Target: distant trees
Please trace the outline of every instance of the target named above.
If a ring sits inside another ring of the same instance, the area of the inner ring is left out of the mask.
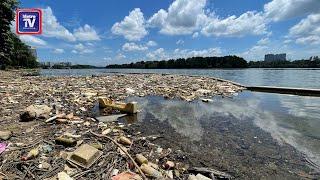
[[[9,66],[18,67],[25,67],[32,68],[37,67],[37,63],[36,59],[32,54],[28,46],[23,43],[15,34],[11,32],[10,27],[11,23],[14,19],[15,15],[15,10],[18,5],[18,0],[1,0],[0,5],[0,62],[0,69],[4,69]]]
[[[303,60],[287,61],[276,61],[272,62],[262,61],[255,61],[257,62],[250,61],[247,65],[251,68],[320,68],[320,60],[318,56],[313,56],[315,57],[312,57],[307,60],[301,59]]]
[[[174,60],[173,59],[165,61],[166,60],[158,61],[142,61],[134,63],[118,65],[117,64],[109,65],[105,68],[131,68],[152,69],[167,69],[194,68],[246,68],[247,66],[247,62],[243,58],[235,56],[225,56],[223,57],[201,57],[181,58]]]
[[[185,59],[181,58],[175,60],[171,59],[172,60],[152,61],[142,61],[134,63],[126,64],[114,64],[106,66],[106,68],[125,68],[148,69],[179,69],[183,68],[185,69],[200,68],[198,69],[205,68],[320,68],[320,58],[317,56],[313,56],[307,60],[301,59],[303,60],[287,61],[250,61],[249,63],[241,57],[233,56],[226,56],[222,57],[194,57]]]

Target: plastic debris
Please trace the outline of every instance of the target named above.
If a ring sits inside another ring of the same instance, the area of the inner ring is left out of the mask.
[[[5,143],[0,143],[0,154],[1,154],[6,150],[7,144]]]

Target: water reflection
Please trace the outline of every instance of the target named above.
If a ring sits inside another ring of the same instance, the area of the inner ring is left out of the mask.
[[[180,134],[190,139],[190,141],[200,141],[206,132],[207,128],[203,126],[203,121],[222,121],[221,117],[225,117],[238,122],[250,120],[258,127],[271,134],[271,136],[279,142],[279,144],[288,143],[307,155],[313,161],[320,165],[320,142],[318,138],[320,133],[317,128],[319,123],[319,114],[315,110],[315,104],[320,104],[319,100],[306,97],[267,94],[263,93],[242,93],[239,97],[229,98],[215,98],[213,103],[204,103],[200,101],[189,103],[178,100],[164,100],[160,97],[140,98],[132,98],[131,100],[138,101],[142,111],[138,115],[138,120],[144,120],[147,113],[151,114],[158,120],[162,122],[166,122]]]

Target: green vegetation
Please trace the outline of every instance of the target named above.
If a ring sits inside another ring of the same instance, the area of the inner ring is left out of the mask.
[[[164,61],[166,60],[160,61],[142,61],[134,63],[118,65],[117,64],[111,65],[109,65],[105,68],[131,68],[152,69],[166,69],[193,68],[245,68],[247,67],[247,63],[243,58],[235,56],[226,56],[222,57],[194,57],[185,59],[183,58],[172,60]]]
[[[320,68],[320,60],[318,56],[314,56],[316,57],[309,57],[311,58],[307,60],[301,59],[303,60],[287,61],[277,61],[273,62],[261,61],[257,61],[255,62],[251,61],[248,63],[248,67],[253,68]]]
[[[205,68],[320,68],[320,59],[317,55],[307,60],[301,59],[303,60],[287,61],[275,61],[271,62],[263,61],[250,61],[249,63],[241,57],[233,56],[225,56],[223,57],[195,57],[184,59],[182,58],[174,60],[162,61],[142,61],[134,63],[117,65],[119,64],[114,64],[106,66],[106,68],[125,68],[148,69],[181,69],[181,68],[185,69],[200,68],[198,69]]]
[[[0,62],[0,68],[3,69],[10,67],[16,67],[35,68],[38,64],[35,57],[32,54],[28,46],[23,43],[15,34],[11,32],[10,26],[12,21],[14,20],[15,14],[15,10],[18,5],[18,0],[1,0],[0,5]]]
[[[43,69],[94,69],[105,68],[103,67],[99,67],[91,65],[83,65],[79,64],[73,65],[55,64],[54,65],[50,67],[42,64],[42,65],[39,66]]]

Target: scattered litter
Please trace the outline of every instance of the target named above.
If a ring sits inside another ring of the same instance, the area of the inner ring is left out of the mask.
[[[45,105],[31,105],[27,107],[24,112],[20,115],[20,119],[22,122],[26,122],[31,121],[38,118],[41,119],[45,119],[49,117],[50,111],[53,109]]]
[[[111,107],[111,108],[119,110],[119,111],[131,114],[133,114],[137,113],[137,103],[135,102],[126,103],[116,102],[110,99],[106,98],[101,98],[101,97],[97,100],[99,100],[99,106],[102,108]]]
[[[119,142],[122,144],[127,145],[131,145],[132,143],[133,142],[129,139],[123,136],[122,135],[119,139]]]
[[[128,114],[118,114],[120,115],[116,115],[102,116],[96,117],[96,119],[100,122],[105,122],[105,123],[118,121],[118,117],[119,118],[126,116]]]
[[[60,137],[59,137],[55,139],[56,144],[61,145],[68,147],[72,147],[76,145],[77,145],[77,141],[72,138]]]
[[[112,180],[142,180],[142,178],[137,174],[130,172],[124,172],[122,173],[121,173],[117,175],[112,177]]]
[[[11,131],[6,130],[4,131],[0,131],[0,139],[3,140],[7,140],[11,137],[12,133]]]
[[[64,172],[60,172],[59,174],[58,172],[58,180],[73,180],[73,178],[71,178],[68,174]]]
[[[5,143],[0,143],[0,154],[1,154],[6,150],[7,144]]]
[[[88,168],[93,165],[93,163],[99,159],[102,154],[102,152],[95,148],[87,144],[83,144],[70,155],[70,157],[68,157],[68,161],[69,161],[79,166],[86,168]]]

